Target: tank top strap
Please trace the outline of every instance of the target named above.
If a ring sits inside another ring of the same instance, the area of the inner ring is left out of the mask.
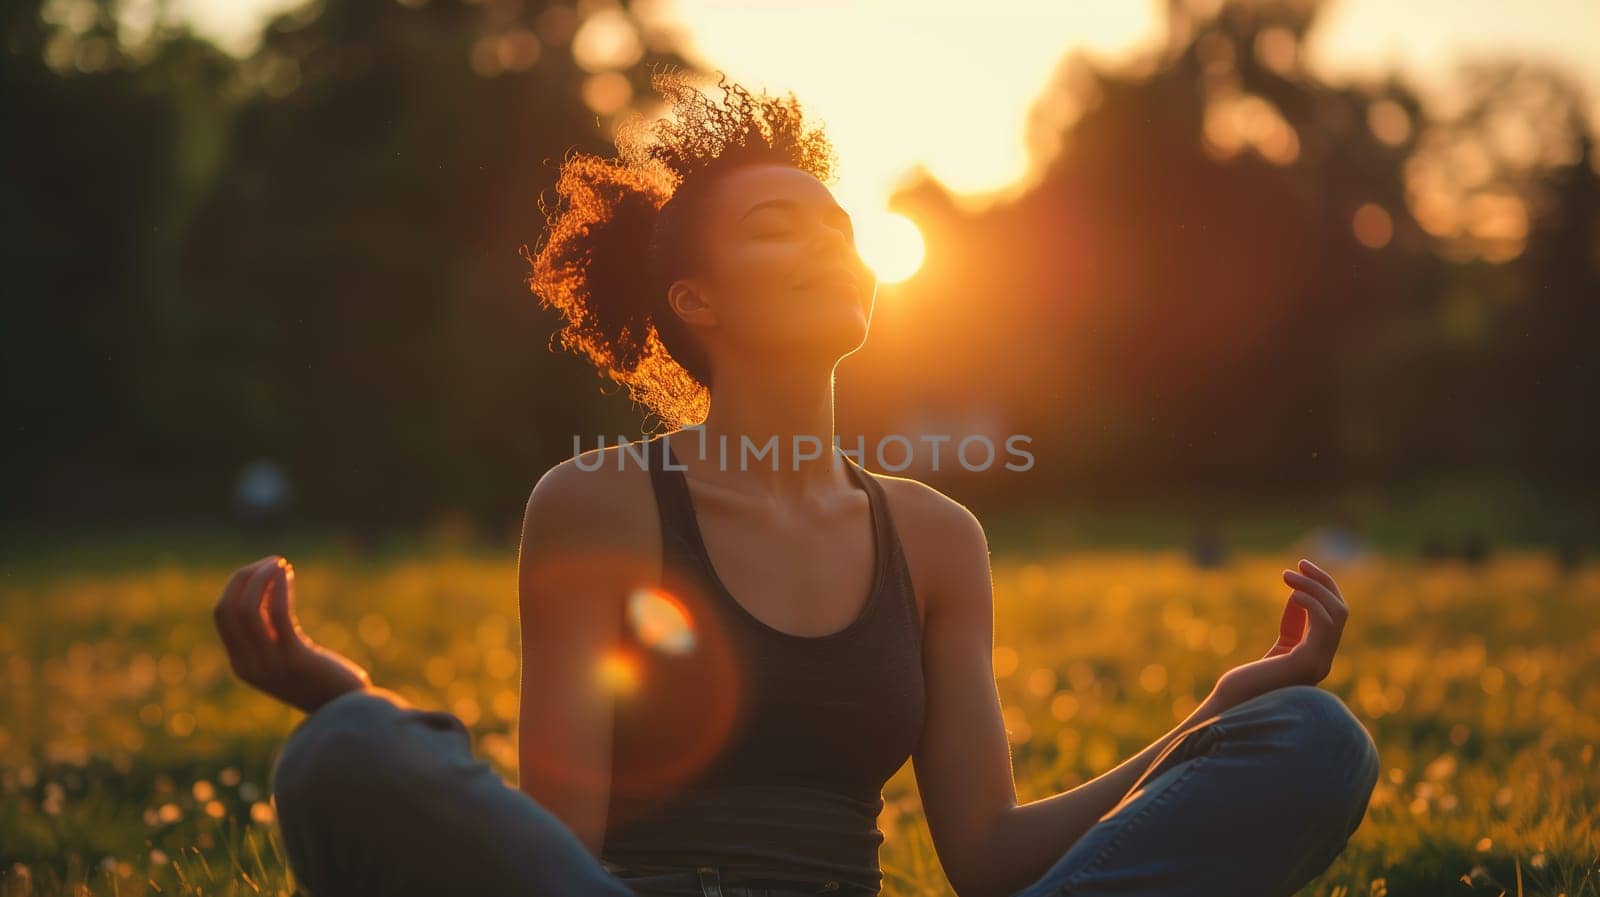
[[[679,470],[665,438],[658,436],[646,441],[646,461],[656,501],[662,543],[663,565],[674,572],[696,568],[698,558],[693,539],[693,510],[686,483]]]
[[[868,495],[871,507],[877,545],[883,546],[888,550],[894,540],[895,532],[887,510],[888,504],[886,494],[877,479],[841,451],[840,456],[846,469]]]
[[[881,562],[886,566],[886,580],[883,585],[884,599],[894,605],[893,609],[920,639],[921,619],[908,562],[898,535],[885,489],[875,476],[847,454],[840,451],[843,462],[867,492],[872,506],[876,543],[887,555]]]
[[[678,459],[664,436],[655,436],[646,443],[646,458],[657,506],[662,543],[663,574],[667,577],[688,577],[709,585],[719,582],[704,549],[687,482]],[[882,582],[875,588],[869,604],[889,603],[889,608],[865,607],[863,617],[881,612],[909,627],[914,635],[921,637],[921,621],[909,568],[891,512],[886,492],[877,478],[847,454],[839,450],[838,455],[851,476],[867,492],[874,529],[874,543],[883,556],[874,558],[875,568],[881,571]]]

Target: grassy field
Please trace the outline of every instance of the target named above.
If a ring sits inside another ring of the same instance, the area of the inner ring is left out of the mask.
[[[266,782],[271,760],[298,715],[233,682],[208,614],[229,569],[259,553],[209,561],[161,555],[88,565],[48,557],[9,564],[0,596],[0,894],[290,894]],[[1353,607],[1340,655],[1323,687],[1343,696],[1379,742],[1384,770],[1366,820],[1338,861],[1301,893],[1311,895],[1567,894],[1600,895],[1596,745],[1600,742],[1600,563],[1563,564],[1550,552],[1512,548],[1476,564],[1393,553],[1344,564],[1330,563]],[[1184,717],[1223,670],[1261,655],[1273,640],[1285,590],[1277,573],[1300,555],[1293,550],[1230,555],[1219,567],[1197,567],[1181,550],[1048,550],[995,542],[997,638],[994,655],[1022,801],[1037,799],[1086,781],[1136,752]],[[296,561],[302,618],[314,636],[368,664],[377,681],[424,705],[449,707],[472,727],[478,751],[513,779],[517,660],[514,556],[502,552],[361,555],[281,549]],[[909,764],[887,785],[882,860],[889,897],[949,895],[925,828]]]

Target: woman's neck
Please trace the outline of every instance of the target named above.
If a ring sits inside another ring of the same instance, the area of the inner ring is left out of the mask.
[[[717,483],[738,483],[738,490],[784,498],[808,494],[843,482],[849,473],[841,469],[834,446],[834,382],[832,366],[804,369],[770,365],[719,371],[706,419],[673,440],[675,455],[691,476]]]

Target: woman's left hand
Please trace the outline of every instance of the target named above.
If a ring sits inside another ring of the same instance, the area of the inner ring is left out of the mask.
[[[1224,709],[1279,688],[1292,685],[1317,685],[1328,675],[1348,614],[1348,607],[1333,577],[1307,559],[1299,561],[1300,571],[1284,570],[1283,579],[1292,589],[1281,617],[1279,638],[1263,658],[1234,668],[1223,675],[1213,690],[1209,703],[1217,709]]]

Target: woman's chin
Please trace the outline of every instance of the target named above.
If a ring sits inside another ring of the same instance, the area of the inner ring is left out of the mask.
[[[859,306],[853,306],[846,310],[832,332],[839,344],[846,347],[844,351],[852,351],[864,341],[868,333],[869,327],[867,312]]]
[[[789,340],[780,345],[772,345],[762,355],[774,361],[783,358],[795,360],[810,359],[817,361],[835,361],[859,349],[867,336],[868,326],[864,315],[857,313],[853,315],[847,315],[811,330],[808,337],[802,340]]]

